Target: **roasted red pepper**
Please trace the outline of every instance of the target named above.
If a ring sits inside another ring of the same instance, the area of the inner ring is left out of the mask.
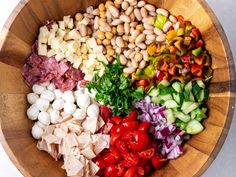
[[[191,73],[195,76],[201,77],[202,75],[202,67],[200,65],[194,64],[193,64],[191,68]]]
[[[197,40],[201,37],[201,34],[199,29],[197,28],[193,28],[191,34],[189,34]]]
[[[200,55],[196,57],[195,56],[194,60],[196,64],[201,66],[205,63],[205,59],[204,55]]]
[[[201,47],[205,44],[204,43],[203,40],[199,39],[201,40],[198,40],[196,44],[196,48]]]
[[[172,66],[172,67],[168,69],[169,74],[172,75],[176,75],[177,68],[175,67],[177,66]]]

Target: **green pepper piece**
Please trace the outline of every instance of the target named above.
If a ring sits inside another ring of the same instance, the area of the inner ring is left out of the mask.
[[[185,28],[185,35],[189,35],[190,34],[192,30],[192,26],[187,25]]]
[[[144,70],[144,75],[149,76],[153,76],[155,73],[155,69],[153,65],[151,65],[147,66]]]
[[[185,31],[184,32],[184,28],[179,28],[177,31],[177,36],[181,36],[184,35]]]
[[[158,14],[158,15],[154,24],[154,26],[162,30],[165,23],[166,23],[167,19],[167,17],[161,14]]]
[[[202,47],[198,47],[197,49],[192,50],[192,54],[195,56],[199,56],[202,52],[202,50],[203,52]]]
[[[139,76],[142,74],[142,71],[139,67],[136,71],[136,75]]]

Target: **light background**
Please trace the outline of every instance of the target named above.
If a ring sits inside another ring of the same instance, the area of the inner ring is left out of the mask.
[[[234,118],[232,122],[230,131],[223,147],[218,155],[216,159],[210,167],[205,173],[202,177],[236,177],[236,118],[236,114],[234,114]],[[236,59],[236,23],[235,25],[236,19],[236,0],[207,0],[207,1],[214,11],[218,17],[224,29],[229,40],[230,45],[235,59]],[[23,177],[20,173],[12,163],[9,159],[0,143],[0,177]],[[7,18],[13,10],[14,8],[20,0],[0,0],[0,30],[5,22]]]

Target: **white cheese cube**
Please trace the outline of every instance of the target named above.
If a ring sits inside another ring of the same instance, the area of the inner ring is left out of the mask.
[[[97,119],[95,118],[91,118],[87,117],[87,119],[82,123],[82,127],[86,130],[84,131],[90,131],[91,133],[95,133],[97,129]]]
[[[28,103],[33,104],[34,104],[39,97],[36,93],[31,93],[27,94],[27,99]]]
[[[65,41],[63,41],[60,45],[59,47],[61,51],[65,53],[68,49],[67,42]]]
[[[89,48],[95,49],[97,46],[97,44],[95,38],[91,37],[93,38],[88,39],[86,43],[87,44]]]
[[[75,102],[75,98],[73,92],[69,90],[67,91],[65,91],[62,96],[62,100],[63,99],[67,102],[75,103],[73,102]]]
[[[59,21],[59,28],[63,30],[65,30],[65,25],[64,21]]]
[[[74,25],[73,18],[70,18],[69,22],[68,22],[67,26],[69,29],[73,29]]]
[[[43,98],[39,98],[35,103],[36,107],[41,111],[46,111],[49,107],[49,101],[48,100]]]
[[[100,61],[105,62],[103,63],[108,64],[108,62],[106,58],[102,53],[98,53],[97,55],[97,59]]]
[[[51,48],[54,49],[59,49],[60,45],[63,41],[63,38],[61,37],[57,37],[51,40]]]
[[[55,55],[56,55],[56,51],[52,49],[50,49],[47,53],[47,57],[51,57]]]
[[[52,43],[52,41],[55,37],[55,32],[51,32],[49,35],[48,40],[48,45],[51,45]]]
[[[52,26],[52,29],[56,31],[59,29],[58,24],[54,23]],[[50,32],[51,32],[51,31],[50,30]]]
[[[75,53],[80,46],[80,44],[76,41],[69,41],[67,44],[68,50],[69,50],[74,53]]]
[[[73,66],[74,68],[79,69],[80,65],[81,65],[82,61],[81,57],[79,57],[74,61]]]
[[[49,90],[44,90],[46,91],[43,91],[40,97],[45,99],[51,102],[52,101],[55,99],[55,95],[53,91]]]
[[[38,38],[38,42],[46,44],[48,40],[48,37],[44,36],[39,34]]]
[[[63,19],[65,25],[67,28],[69,21],[70,23],[70,16],[64,16]]]
[[[57,53],[55,57],[57,61],[63,60],[65,58],[65,54],[62,52],[58,53]]]
[[[66,33],[67,32],[61,29],[57,29],[59,30],[57,31],[56,36],[59,36],[64,38],[64,37]]]
[[[85,17],[84,16],[83,20],[80,21],[77,25],[83,24],[87,26],[89,24],[90,20],[89,18]]]
[[[47,45],[46,44],[38,43],[38,55],[48,56],[47,55]]]
[[[47,27],[46,26],[42,26],[41,28],[40,26],[39,33],[39,37],[38,38],[39,42],[44,43],[46,44],[47,42],[48,37],[50,33]]]
[[[68,33],[66,36],[66,39],[64,40],[77,40],[81,38],[80,33],[75,29],[74,29],[69,32]]]
[[[81,151],[81,155],[82,154],[88,159],[92,159],[96,156],[92,149],[89,147],[85,148],[85,149]]]

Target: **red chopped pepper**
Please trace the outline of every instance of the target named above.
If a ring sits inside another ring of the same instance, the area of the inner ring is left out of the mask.
[[[196,57],[195,56],[194,60],[196,64],[201,66],[205,63],[205,59],[204,55],[200,55]]]
[[[168,72],[164,72],[164,75],[163,80],[169,80],[169,73]]]
[[[169,67],[166,61],[164,59],[164,62],[160,69],[160,71],[166,71],[167,72],[168,71],[168,67]]]
[[[191,59],[189,54],[186,54],[181,57],[181,61],[184,63],[189,63]]]
[[[193,28],[191,34],[190,35],[192,36],[197,40],[200,38],[201,34],[199,29],[197,28]]]
[[[193,64],[191,68],[191,73],[195,76],[201,77],[202,75],[202,69],[200,65],[194,64]]]
[[[205,44],[204,43],[203,40],[199,39],[201,40],[198,40],[196,44],[196,48],[201,47]]]
[[[163,72],[159,71],[157,71],[158,73],[157,78],[159,81],[163,80],[164,75]]]
[[[148,83],[147,79],[144,79],[136,82],[136,87],[144,86],[142,87],[144,87],[149,85],[149,81]]]
[[[172,67],[168,69],[169,74],[171,75],[175,75],[177,70],[176,66],[172,66]]]
[[[179,22],[184,22],[184,17],[181,15],[179,15],[176,17]]]

